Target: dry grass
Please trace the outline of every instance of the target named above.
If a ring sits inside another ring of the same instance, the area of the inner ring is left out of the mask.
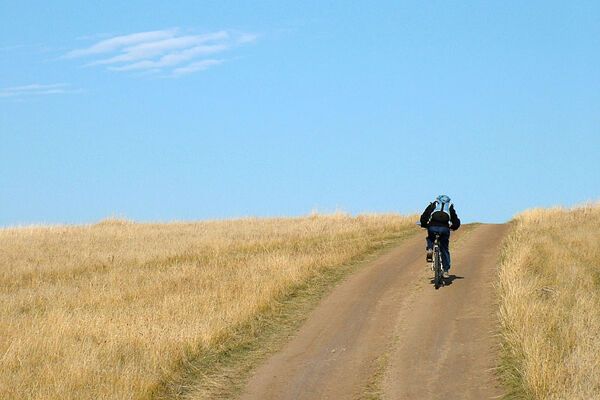
[[[185,361],[213,348],[226,345],[235,330],[310,279],[331,269],[352,262],[412,229],[415,218],[395,215],[369,215],[354,217],[339,214],[327,216],[314,215],[302,218],[254,219],[192,223],[142,224],[112,218],[92,226],[70,227],[37,227],[0,230],[0,399],[60,399],[147,398],[155,394],[157,385],[165,383]]]
[[[500,297],[500,318],[502,331],[504,360],[502,370],[505,380],[513,389],[512,397],[536,399],[600,399],[600,204],[570,209],[536,209],[525,212],[515,217],[513,228],[504,245],[498,288]]]

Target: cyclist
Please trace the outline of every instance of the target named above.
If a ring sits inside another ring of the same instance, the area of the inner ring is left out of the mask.
[[[449,244],[450,230],[457,230],[460,226],[460,220],[448,195],[439,195],[425,210],[420,218],[421,227],[428,229],[427,244],[426,248],[427,252],[426,258],[428,262],[432,262],[433,252],[433,247],[436,232],[440,235],[439,239],[443,268],[443,278],[449,278],[448,272],[451,265],[451,261],[449,249]]]

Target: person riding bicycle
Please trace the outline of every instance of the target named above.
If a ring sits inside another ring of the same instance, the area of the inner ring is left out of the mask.
[[[451,265],[451,261],[449,247],[450,230],[456,231],[460,226],[461,222],[450,199],[447,195],[439,195],[425,210],[420,218],[421,227],[428,229],[428,235],[426,239],[427,244],[426,248],[427,252],[426,258],[428,262],[432,262],[433,252],[433,247],[436,233],[440,235],[439,239],[443,268],[443,278],[449,278],[448,272]]]

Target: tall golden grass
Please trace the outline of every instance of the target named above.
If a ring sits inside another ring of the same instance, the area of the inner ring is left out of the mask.
[[[129,399],[150,397],[158,382],[164,381],[182,361],[207,349],[227,343],[232,329],[260,313],[299,284],[329,269],[352,262],[413,229],[414,218],[395,215],[364,215],[356,217],[338,214],[294,218],[248,219],[191,223],[140,224],[114,219],[90,226],[29,227],[0,230],[0,399]]]
[[[504,245],[498,287],[500,302],[500,317],[504,359],[501,368],[504,377],[511,388],[513,397],[536,399],[600,399],[600,203],[569,209],[536,209],[524,212],[514,219],[512,232],[508,236]]]

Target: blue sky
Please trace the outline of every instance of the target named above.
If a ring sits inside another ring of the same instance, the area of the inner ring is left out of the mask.
[[[567,205],[599,199],[600,175],[600,3],[592,1],[471,2],[223,1],[106,1],[101,2],[41,1],[2,2],[0,10],[0,225],[93,222],[113,214],[143,221],[306,214],[312,210],[360,212],[420,212],[436,194],[450,194],[463,221],[505,221],[519,211],[532,206]]]

